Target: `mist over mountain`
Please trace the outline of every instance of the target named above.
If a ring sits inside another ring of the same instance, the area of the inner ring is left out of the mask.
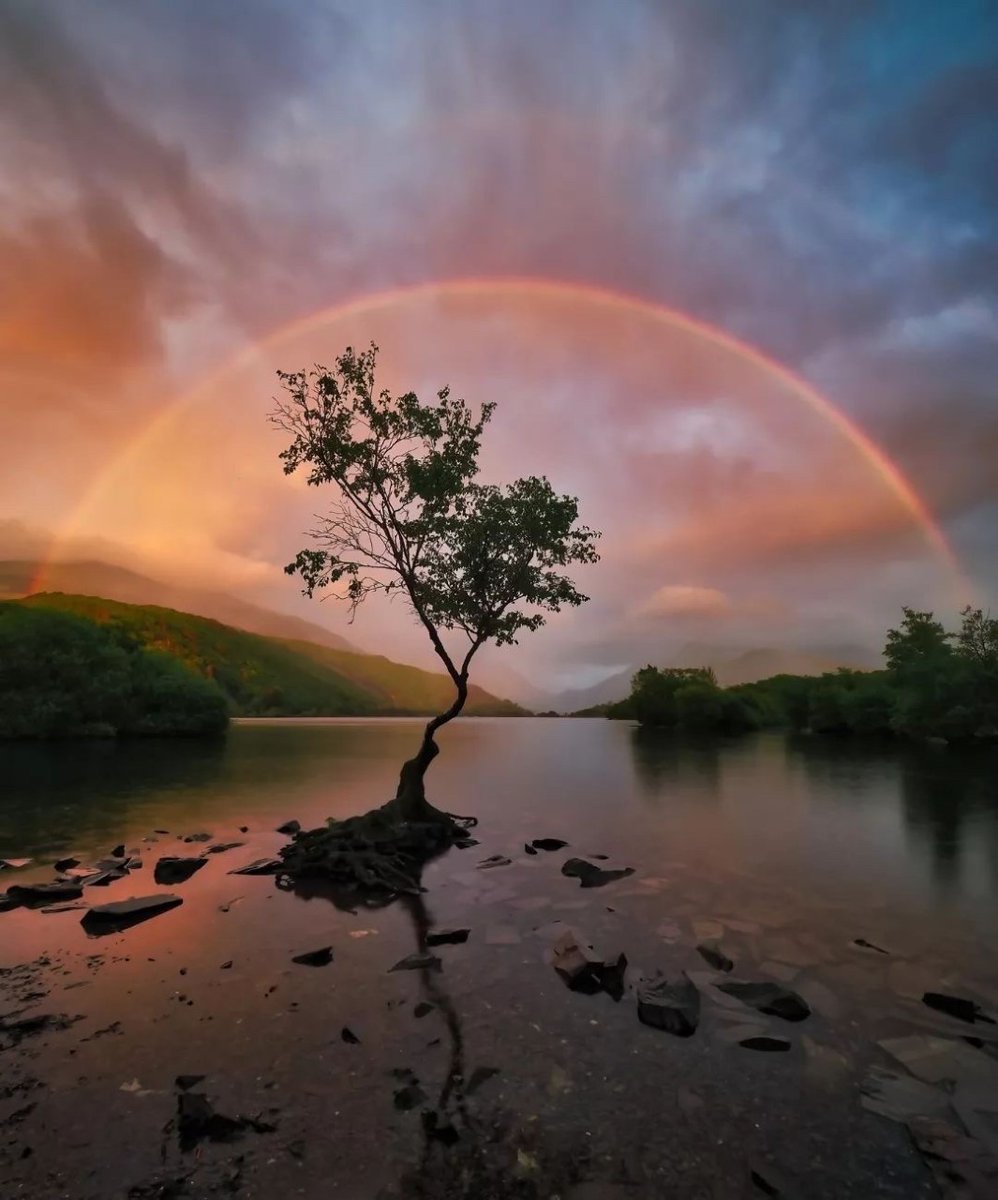
[[[226,593],[166,583],[125,568],[96,560],[66,562],[47,565],[28,560],[0,560],[0,599],[16,599],[38,590],[99,597],[128,604],[154,605],[209,618],[235,628],[269,637],[310,642],[336,649],[361,653],[351,642],[324,626],[287,614],[275,612]],[[44,570],[41,590],[34,584]]]

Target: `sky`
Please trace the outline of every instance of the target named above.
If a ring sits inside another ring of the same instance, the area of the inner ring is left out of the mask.
[[[280,472],[281,437],[265,420],[278,388],[275,372],[331,361],[347,344],[379,343],[379,382],[430,397],[445,383],[472,402],[498,401],[482,460],[487,479],[542,473],[579,498],[583,520],[602,529],[601,562],[576,574],[591,602],[484,664],[497,680],[501,662],[538,685],[579,686],[645,661],[664,662],[683,644],[878,648],[903,603],[954,616],[966,602],[998,608],[998,10],[990,0],[794,0],[350,0],[0,0],[0,557],[104,558],[160,578],[220,589],[327,624],[364,648],[430,666],[430,649],[402,607],[373,603],[348,627],[344,608],[304,600],[282,571],[326,499]]]

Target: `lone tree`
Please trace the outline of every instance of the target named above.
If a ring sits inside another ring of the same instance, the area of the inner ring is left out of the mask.
[[[377,347],[373,344],[360,354],[348,346],[334,367],[279,374],[285,393],[270,418],[293,439],[281,455],[286,475],[304,469],[309,486],[333,485],[337,496],[310,534],[313,545],[301,551],[285,571],[301,576],[305,596],[329,587],[350,604],[351,616],[370,594],[401,595],[428,636],[455,688],[454,703],[427,723],[418,752],[402,766],[395,799],[373,813],[300,836],[284,857],[300,873],[327,873],[391,887],[399,871],[382,872],[379,854],[368,853],[372,842],[394,856],[395,866],[412,882],[424,842],[425,854],[466,834],[456,820],[426,801],[424,773],[438,753],[435,732],[463,711],[473,657],[485,643],[508,644],[545,624],[545,614],[587,601],[563,570],[573,563],[595,563],[597,532],[579,524],[577,499],[555,493],[546,477],[524,477],[502,487],[478,482],[480,442],[495,405],[483,404],[477,415],[445,387],[426,405],[411,392],[398,397],[374,388]],[[362,855],[342,856],[342,842],[360,837]],[[446,646],[457,637],[459,654]]]

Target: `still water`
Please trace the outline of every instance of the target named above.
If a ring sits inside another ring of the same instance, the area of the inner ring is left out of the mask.
[[[995,755],[776,736],[690,742],[597,720],[462,720],[444,730],[429,797],[448,811],[479,816],[479,847],[448,853],[425,871],[426,904],[436,925],[471,927],[467,945],[441,948],[442,974],[388,971],[415,946],[406,907],[351,913],[228,871],[283,844],[274,826],[293,817],[306,826],[366,809],[392,795],[399,765],[418,742],[419,721],[299,720],[238,722],[219,743],[77,743],[0,747],[0,855],[35,859],[17,880],[51,878],[51,861],[66,853],[93,860],[121,841],[154,856],[200,851],[176,839],[198,831],[241,842],[176,889],[185,906],[109,939],[87,940],[73,914],[0,913],[0,969],[43,959],[68,982],[39,988],[80,1023],[37,1043],[23,1071],[43,1099],[18,1136],[62,1140],[46,1163],[0,1150],[0,1189],[5,1195],[93,1197],[122,1194],[109,1179],[107,1119],[129,1134],[115,1141],[114,1177],[137,1187],[191,1166],[165,1135],[175,1073],[206,1072],[213,1100],[228,1112],[271,1111],[279,1130],[240,1143],[241,1195],[462,1195],[476,1168],[462,1158],[463,1185],[430,1164],[428,1129],[391,1097],[408,1071],[428,1097],[460,1068],[491,1070],[461,1119],[489,1130],[489,1179],[511,1178],[509,1195],[609,1195],[752,1196],[751,1161],[823,1196],[931,1196],[931,1183],[902,1126],[860,1107],[860,1085],[870,1067],[895,1067],[877,1046],[884,1038],[967,1033],[920,1003],[923,990],[947,990],[998,1006],[998,773]],[[690,971],[710,998],[697,1037],[682,1041],[636,1023],[633,1001],[570,994],[544,960],[551,929],[568,922],[643,973]],[[809,999],[813,1016],[799,1028],[720,1002],[694,946],[718,938],[743,979],[778,979]],[[601,854],[636,874],[600,890],[582,890],[558,871],[568,854]],[[735,1042],[775,1026],[793,1044],[788,1054],[755,1054]],[[333,943],[335,963],[319,970],[289,966],[292,953]],[[149,870],[106,891],[106,901],[154,892]],[[524,855],[525,840],[557,836],[571,845],[559,854]],[[990,1067],[996,1027],[974,1025]],[[235,1170],[214,1146],[198,1170]],[[511,865],[484,871],[475,865],[491,853],[511,857]],[[178,1194],[214,1195],[209,1177]],[[419,997],[435,1011],[413,1021]],[[468,1132],[449,1157],[467,1154]],[[887,953],[856,947],[861,938]]]

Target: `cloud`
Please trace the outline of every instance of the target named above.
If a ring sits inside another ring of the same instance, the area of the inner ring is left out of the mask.
[[[723,592],[714,588],[691,585],[672,584],[663,586],[635,608],[632,614],[639,619],[724,618],[732,613],[731,599]]]

